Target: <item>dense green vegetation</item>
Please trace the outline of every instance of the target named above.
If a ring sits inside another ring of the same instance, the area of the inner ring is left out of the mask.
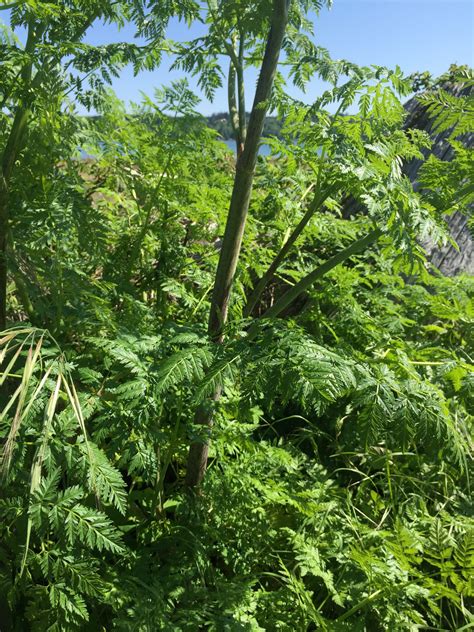
[[[1,221],[2,266],[6,278],[5,329],[0,337],[1,375],[0,616],[2,631],[88,630],[349,631],[468,630],[473,624],[474,528],[472,514],[472,453],[474,278],[465,275],[446,279],[426,261],[421,240],[447,241],[446,216],[455,211],[467,213],[473,198],[473,155],[459,136],[473,129],[472,70],[455,68],[449,79],[466,87],[458,98],[437,87],[418,97],[456,152],[450,163],[426,154],[433,140],[424,132],[405,129],[402,101],[414,86],[400,72],[336,61],[304,37],[306,3],[223,3],[218,15],[208,9],[209,36],[193,68],[185,48],[177,52],[177,63],[200,76],[209,91],[217,84],[218,37],[228,46],[235,88],[246,63],[263,63],[255,103],[244,125],[237,106],[238,162],[197,112],[199,102],[184,80],[161,89],[130,112],[104,87],[110,74],[132,58],[139,69],[155,64],[168,10],[195,19],[198,9],[190,2],[148,8],[142,2],[30,2],[12,5],[12,27],[28,27],[26,48],[5,28],[0,83]],[[132,20],[151,46],[86,47],[80,40],[93,19]],[[281,44],[297,84],[317,74],[329,87],[315,104],[306,105],[285,96],[280,75],[273,80]],[[270,95],[283,127],[269,157],[256,157]],[[424,159],[416,192],[402,170],[411,159]],[[97,107],[97,118],[77,117],[72,97]],[[344,220],[343,205],[350,194],[364,211]],[[84,24],[85,4],[93,17]]]

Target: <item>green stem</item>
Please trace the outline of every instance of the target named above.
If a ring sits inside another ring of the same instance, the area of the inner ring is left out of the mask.
[[[34,320],[34,316],[35,314],[33,305],[29,296],[27,287],[20,273],[17,272],[13,274],[13,278],[18,295],[18,296],[28,318],[32,323]]]
[[[3,175],[0,173],[0,331],[6,330],[6,305],[7,283],[7,261],[6,257],[7,253],[8,209],[9,201],[9,193],[8,184]]]
[[[228,305],[232,286],[239,257],[248,211],[259,145],[270,98],[288,16],[289,0],[274,0],[272,23],[259,78],[247,132],[247,137],[244,150],[237,162],[233,191],[217,270],[212,298],[208,330],[212,339],[221,338],[222,328],[227,321]]]
[[[238,139],[239,143],[237,156],[239,157],[243,151],[245,144],[247,131],[246,122],[245,99],[244,72],[244,62],[243,58],[244,52],[244,41],[245,43],[243,32],[240,36],[238,57],[239,59],[239,64],[236,70],[237,72],[238,109]]]
[[[258,282],[251,294],[244,308],[243,313],[244,317],[249,316],[252,312],[265,288],[272,280],[278,268],[312,217],[323,205],[332,194],[337,191],[337,184],[332,185],[325,191],[321,191],[321,183],[326,154],[326,147],[322,149],[315,187],[316,193],[311,204],[303,217],[290,236],[285,240],[281,249],[263,276]],[[339,105],[331,119],[331,123],[328,129],[328,135],[344,106],[344,102]]]
[[[228,87],[228,104],[230,121],[236,144],[236,148],[237,156],[239,156],[239,119],[237,107],[236,92],[236,72],[234,64],[231,58],[229,64]]]
[[[304,292],[311,287],[315,281],[321,278],[331,270],[341,263],[345,261],[353,255],[363,251],[380,237],[382,232],[378,227],[365,236],[355,241],[346,248],[335,255],[314,270],[302,279],[285,293],[279,300],[263,314],[262,318],[273,318],[279,315],[297,298]]]
[[[218,344],[223,341],[223,327],[227,320],[229,301],[235,273],[240,253],[250,199],[259,146],[266,114],[268,110],[274,80],[287,23],[290,0],[274,0],[271,24],[257,86],[247,132],[247,139],[242,153],[237,161],[235,179],[224,236],[214,283],[208,327],[209,336]],[[189,448],[186,477],[186,483],[190,488],[199,486],[204,476],[207,466],[210,433],[213,421],[212,406],[203,406],[196,411],[195,422],[202,426],[207,436],[205,440],[193,441]],[[215,389],[212,399],[217,400],[220,396],[220,389]]]
[[[246,303],[243,313],[245,317],[249,316],[252,312],[265,288],[271,281],[280,265],[301,234],[304,229],[314,215],[323,205],[326,201],[336,189],[335,185],[322,192],[317,192],[303,217],[285,242],[267,270],[257,283]]]
[[[342,615],[335,620],[341,622],[346,620],[369,603],[379,597],[384,591],[383,589],[379,589],[368,596],[359,602],[346,612]]]

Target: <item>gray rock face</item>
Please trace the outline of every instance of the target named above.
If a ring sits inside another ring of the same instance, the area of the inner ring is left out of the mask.
[[[466,215],[456,212],[446,218],[453,239],[458,244],[459,250],[450,244],[441,249],[432,243],[424,243],[430,262],[446,276],[453,276],[461,273],[474,274],[474,241],[469,229]],[[433,145],[430,151],[423,151],[426,160],[431,153],[442,160],[450,161],[453,156],[453,151],[447,139],[450,131],[439,133],[433,132],[433,121],[429,116],[425,107],[414,97],[406,103],[405,108],[408,114],[405,127],[419,129],[428,132],[433,140]],[[412,181],[415,191],[418,187],[418,171],[423,162],[419,159],[415,159],[404,165],[403,171]],[[364,211],[353,197],[349,197],[343,207],[342,213],[345,218]],[[467,93],[460,86],[451,84],[443,87],[456,96]],[[474,147],[474,132],[463,135],[460,139],[469,147]]]
[[[423,244],[427,251],[429,259],[434,266],[447,276],[453,276],[461,273],[474,274],[474,241],[468,227],[467,218],[464,214],[456,212],[446,218],[452,238],[458,244],[459,250],[450,244],[441,249],[431,243]],[[433,140],[433,145],[430,151],[425,152],[426,159],[431,154],[442,160],[450,161],[453,156],[453,151],[447,140],[448,132],[436,133],[432,132],[433,122],[429,117],[425,109],[414,96],[405,106],[408,113],[405,127],[421,129],[429,133]],[[420,159],[414,159],[403,168],[416,189],[418,185],[417,180],[418,171],[422,163]],[[451,93],[457,96],[466,93],[458,84],[444,87]],[[462,136],[461,140],[468,147],[474,147],[474,132]]]

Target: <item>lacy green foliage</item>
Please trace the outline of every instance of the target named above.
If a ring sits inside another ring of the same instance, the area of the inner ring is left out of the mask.
[[[94,408],[78,397],[70,377],[71,366],[66,364],[44,332],[20,329],[3,338],[3,351],[8,354],[17,349],[13,359],[18,360],[28,350],[19,388],[16,393],[17,404],[13,424],[6,423],[8,404],[2,415],[2,436],[9,436],[4,448],[2,465],[4,490],[1,503],[2,523],[2,581],[7,599],[15,604],[17,597],[17,587],[4,582],[11,573],[16,574],[20,593],[30,594],[33,601],[24,604],[29,614],[27,618],[37,628],[67,629],[79,625],[88,619],[88,611],[84,597],[97,597],[104,589],[104,583],[96,572],[98,561],[105,555],[123,553],[122,535],[108,513],[126,514],[127,500],[123,478],[102,450],[85,435],[84,415],[93,413]],[[8,453],[10,444],[13,451],[12,457]]]
[[[0,341],[4,475],[0,505],[0,607],[8,629],[17,630],[265,630],[458,630],[473,623],[472,447],[474,283],[468,276],[449,279],[427,274],[416,238],[428,233],[441,236],[440,214],[465,205],[456,194],[456,179],[465,182],[471,158],[454,140],[459,169],[426,161],[422,192],[412,191],[401,166],[428,146],[426,135],[402,131],[402,110],[396,94],[405,90],[400,74],[344,64],[353,84],[333,86],[316,109],[286,102],[288,135],[297,130],[304,144],[273,142],[279,156],[259,162],[250,220],[224,345],[212,344],[204,326],[233,168],[232,161],[195,112],[195,99],[185,84],[177,84],[147,100],[130,116],[110,97],[100,118],[88,123],[65,117],[55,132],[32,124],[29,139],[52,148],[41,170],[34,156],[23,164],[30,184],[13,183],[15,268],[12,308],[23,317],[19,278],[24,280],[34,305],[33,320],[54,330],[56,341],[44,330],[26,326],[7,332]],[[243,298],[305,213],[309,195],[332,189],[260,300],[270,306],[287,287],[380,223],[385,231],[379,244],[331,270],[281,320],[240,320]],[[188,442],[205,434],[193,420],[199,406],[211,408],[214,418],[209,468],[200,497],[183,490]],[[344,219],[339,211],[347,194],[367,204],[367,214]],[[324,110],[333,98],[346,107],[360,97],[360,114],[349,117]],[[327,78],[342,69],[320,52]],[[79,163],[71,154],[79,145],[93,156]]]
[[[132,579],[115,603],[123,606],[120,627],[136,629],[149,625],[188,630],[201,626],[215,631],[230,626],[245,629],[309,629],[313,624],[323,629],[411,629],[440,621],[442,601],[447,600],[447,621],[462,622],[467,615],[464,604],[453,585],[462,586],[464,599],[473,593],[466,583],[469,566],[442,563],[464,554],[470,523],[458,524],[460,546],[447,551],[443,542],[432,537],[439,528],[446,533],[455,526],[446,516],[442,519],[431,516],[416,498],[409,513],[393,522],[387,518],[385,500],[375,491],[355,499],[332,481],[322,467],[284,442],[278,447],[267,442],[256,443],[251,435],[254,423],[245,428],[225,423],[215,449],[221,465],[211,470],[197,516],[186,498],[178,497],[171,509],[170,531],[162,535],[161,544],[150,542],[131,574],[143,573],[140,582]],[[440,565],[446,574],[437,573]],[[375,479],[367,479],[376,488]]]
[[[196,99],[182,81],[166,90],[156,92],[155,101],[147,98],[137,110],[139,116],[127,115],[121,105],[112,97],[106,102],[104,115],[92,122],[69,119],[52,129],[41,120],[30,131],[30,141],[41,147],[48,146],[48,159],[39,164],[35,152],[23,162],[11,193],[13,216],[12,229],[16,245],[14,269],[35,305],[37,318],[55,331],[80,324],[92,333],[102,323],[111,328],[118,319],[113,306],[118,300],[129,318],[141,311],[139,303],[145,292],[156,305],[156,313],[166,318],[182,302],[198,311],[212,282],[210,265],[195,266],[192,257],[199,259],[206,253],[205,264],[209,259],[209,245],[216,237],[216,220],[223,215],[228,198],[227,185],[230,173],[225,150],[195,111]],[[82,161],[77,151],[78,145],[90,156]],[[204,160],[203,167],[197,174],[193,165]],[[216,175],[215,163],[223,167]],[[61,134],[66,134],[67,142],[60,141]]]
[[[421,94],[417,98],[427,109],[434,121],[434,130],[438,132],[449,131],[451,138],[471,132],[474,124],[474,72],[468,67],[459,67],[453,66],[448,74],[440,78],[437,84],[442,84],[435,90],[429,90]],[[455,95],[451,94],[447,88],[454,85],[461,94]]]
[[[259,66],[264,52],[264,38],[268,28],[272,11],[272,2],[236,2],[216,1],[208,5],[209,10],[206,17],[208,30],[205,35],[189,42],[179,42],[175,44],[177,55],[172,67],[182,69],[194,76],[198,76],[198,84],[207,98],[212,100],[216,90],[223,85],[226,77],[221,60],[222,56],[228,57],[234,67],[243,70],[250,66]],[[332,4],[332,0],[299,0],[290,4],[288,27],[283,45],[296,85],[303,86],[316,70],[314,63],[310,74],[308,64],[302,71],[300,56],[314,54],[316,47],[308,36],[313,32],[313,25],[307,14],[311,10],[318,12]]]
[[[472,597],[472,520],[468,517],[465,460],[457,461],[468,449],[462,424],[469,423],[466,410],[471,392],[463,390],[471,368],[462,357],[462,342],[472,324],[468,299],[472,282],[439,280],[444,293],[428,292],[421,286],[404,286],[398,277],[387,275],[376,293],[365,283],[364,269],[351,271],[351,287],[361,309],[356,339],[333,345],[348,326],[341,317],[334,319],[335,308],[349,317],[350,294],[342,287],[320,311],[307,312],[307,330],[315,319],[323,334],[317,337],[291,325],[265,326],[251,344],[239,338],[214,354],[200,328],[164,329],[159,336],[124,334],[115,339],[92,338],[73,364],[84,394],[81,401],[92,436],[88,451],[66,406],[54,423],[41,483],[28,500],[27,454],[15,457],[8,499],[3,502],[4,551],[19,551],[11,560],[12,572],[24,551],[24,532],[16,527],[27,511],[33,528],[21,584],[7,588],[13,601],[26,591],[29,605],[23,615],[36,630],[48,624],[63,629],[81,628],[87,618],[96,623],[103,615],[119,629],[223,629],[237,625],[245,629],[374,629],[415,630],[419,624],[455,629],[470,620],[469,601]],[[216,431],[209,476],[198,504],[180,491],[178,483],[188,439],[190,412],[210,381],[219,384],[225,395],[216,411]],[[398,314],[399,328],[391,331],[385,328],[386,309]],[[103,548],[115,559],[113,566],[95,552]],[[34,436],[34,426],[24,425],[19,431]],[[117,465],[127,478],[126,498]],[[34,411],[39,421],[43,412],[39,401]],[[362,316],[369,305],[372,311],[366,322]],[[108,461],[94,444],[105,447]],[[49,605],[33,605],[47,596]],[[99,510],[95,505],[96,493],[102,498]],[[113,512],[114,505],[126,515]]]
[[[426,199],[438,213],[452,213],[458,211],[465,213],[470,218],[472,214],[472,203],[474,199],[474,189],[471,179],[471,174],[474,167],[474,152],[472,148],[465,147],[462,142],[452,140],[451,145],[454,154],[452,160],[448,162],[439,159],[431,155],[422,166],[419,173],[420,183],[424,190],[424,194]]]
[[[127,0],[116,2],[69,0],[63,2],[12,2],[9,19],[11,29],[25,28],[31,35],[27,48],[21,45],[19,40],[10,35],[11,31],[6,26],[2,55],[2,66],[8,71],[2,77],[0,90],[3,105],[30,104],[33,100],[35,108],[41,109],[51,98],[55,99],[63,92],[74,92],[79,101],[87,107],[99,107],[102,101],[104,89],[126,64],[132,64],[135,74],[142,70],[151,70],[157,66],[161,57],[162,47],[157,44],[163,41],[169,19],[173,14],[188,21],[197,16],[198,6],[191,0],[184,0],[167,7],[162,6],[159,13],[143,0]],[[101,45],[92,45],[84,41],[84,35],[94,23],[108,23],[121,27],[127,22],[132,22],[136,35],[146,39],[143,45],[122,41]],[[40,71],[35,74],[33,90],[18,81],[18,69],[31,60]]]

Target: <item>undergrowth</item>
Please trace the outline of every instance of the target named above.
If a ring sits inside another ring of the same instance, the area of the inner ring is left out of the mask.
[[[39,152],[26,152],[11,184],[12,209],[8,316],[16,324],[0,336],[2,472],[0,504],[0,615],[2,631],[122,630],[127,631],[364,631],[467,630],[473,626],[474,526],[472,515],[472,449],[474,282],[468,275],[446,278],[428,266],[419,240],[447,241],[446,213],[465,212],[472,155],[451,133],[453,156],[449,166],[432,156],[420,171],[421,192],[416,192],[401,168],[412,159],[422,159],[431,143],[428,133],[403,128],[404,111],[398,97],[407,91],[399,71],[358,67],[322,56],[320,72],[333,85],[313,107],[276,97],[285,119],[281,140],[272,139],[273,155],[258,160],[249,220],[222,344],[214,344],[205,328],[235,167],[233,158],[196,113],[197,100],[183,81],[157,93],[129,114],[114,97],[103,98],[101,115],[92,121],[70,114],[54,117],[39,109],[25,140]],[[264,316],[291,287],[373,229],[379,239],[321,274],[278,318]],[[308,210],[315,203],[302,237],[270,279],[250,315],[243,317],[244,302]],[[208,471],[198,492],[184,485],[188,445],[210,439]],[[422,97],[430,112],[452,104],[440,91]],[[333,101],[361,110],[350,117],[325,109]],[[361,211],[347,218],[343,207],[351,195]],[[212,429],[197,423],[200,413],[213,420]],[[337,84],[337,76],[348,72],[348,83]]]

